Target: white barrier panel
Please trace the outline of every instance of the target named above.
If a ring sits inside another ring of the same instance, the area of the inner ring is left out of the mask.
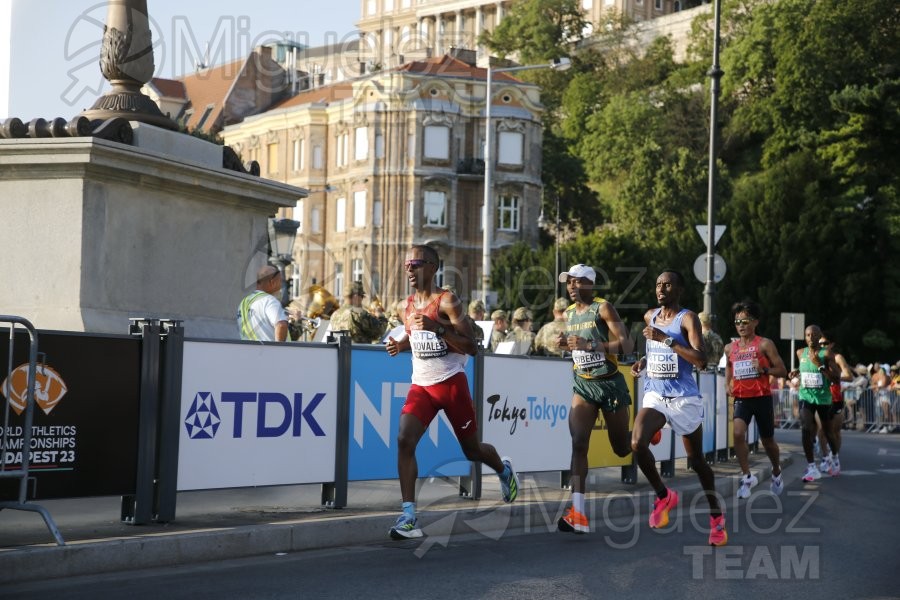
[[[251,486],[329,482],[334,480],[337,406],[337,347],[331,346],[314,347],[185,341],[184,347],[178,479],[178,491]]]
[[[483,441],[495,445],[499,454],[511,456],[517,470],[527,472],[559,470],[569,470],[571,457],[571,439],[568,427],[568,415],[572,394],[572,363],[568,361],[546,360],[491,355],[484,358],[483,416],[480,425],[483,431]],[[493,472],[489,467],[484,472]]]

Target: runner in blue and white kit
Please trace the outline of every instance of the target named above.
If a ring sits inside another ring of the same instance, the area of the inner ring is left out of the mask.
[[[703,457],[702,442],[703,405],[692,368],[704,369],[706,365],[701,326],[697,314],[680,306],[680,297],[684,289],[684,278],[676,271],[663,271],[656,280],[656,296],[659,308],[648,310],[645,315],[646,326],[642,332],[647,340],[647,356],[633,365],[632,374],[637,378],[646,366],[642,407],[636,416],[632,437],[632,448],[640,468],[657,494],[650,520],[650,528],[663,528],[669,523],[669,512],[678,502],[678,493],[665,487],[656,468],[654,456],[649,448],[650,438],[668,422],[675,433],[682,436],[687,456],[705,491],[710,508],[710,545],[720,546],[727,543],[724,514],[717,499],[713,472]]]

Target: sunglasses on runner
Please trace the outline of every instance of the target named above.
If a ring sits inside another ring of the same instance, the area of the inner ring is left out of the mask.
[[[735,319],[733,323],[737,326],[750,324],[751,323],[753,319]]]
[[[405,268],[410,269],[417,269],[431,262],[427,260],[423,259],[412,259],[405,262]]]

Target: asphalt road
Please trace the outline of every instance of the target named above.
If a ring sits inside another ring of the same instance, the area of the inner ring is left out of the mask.
[[[806,462],[798,455],[786,473],[786,493],[777,498],[768,492],[768,481],[756,489],[748,501],[728,500],[729,545],[719,548],[708,547],[706,507],[679,507],[668,529],[651,532],[644,516],[611,520],[592,514],[593,533],[581,536],[545,530],[530,533],[506,532],[497,540],[492,532],[455,537],[445,546],[439,543],[394,542],[197,565],[3,586],[1,598],[126,598],[130,600],[192,598],[451,598],[597,598],[602,597],[747,599],[767,596],[799,599],[900,597],[898,536],[900,516],[900,436],[845,432],[841,476],[806,485],[799,480]],[[777,439],[799,443],[799,433],[778,431]]]

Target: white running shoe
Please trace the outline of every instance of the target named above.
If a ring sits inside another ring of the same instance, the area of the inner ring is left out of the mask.
[[[783,492],[784,486],[782,474],[776,475],[778,476],[773,475],[770,484],[770,488],[773,494],[779,495]]]
[[[821,464],[819,468],[820,472],[824,474],[831,474],[832,472],[833,465],[831,457],[827,456],[822,459]]]
[[[803,482],[811,482],[819,479],[822,477],[821,473],[818,468],[813,464],[809,464],[802,478]]]
[[[839,459],[835,458],[832,462],[832,469],[830,473],[832,477],[839,477],[841,470],[840,463]]]
[[[758,480],[756,476],[751,474],[740,477],[740,484],[737,491],[737,497],[740,499],[745,499],[749,497],[751,493],[751,489],[758,484]]]

